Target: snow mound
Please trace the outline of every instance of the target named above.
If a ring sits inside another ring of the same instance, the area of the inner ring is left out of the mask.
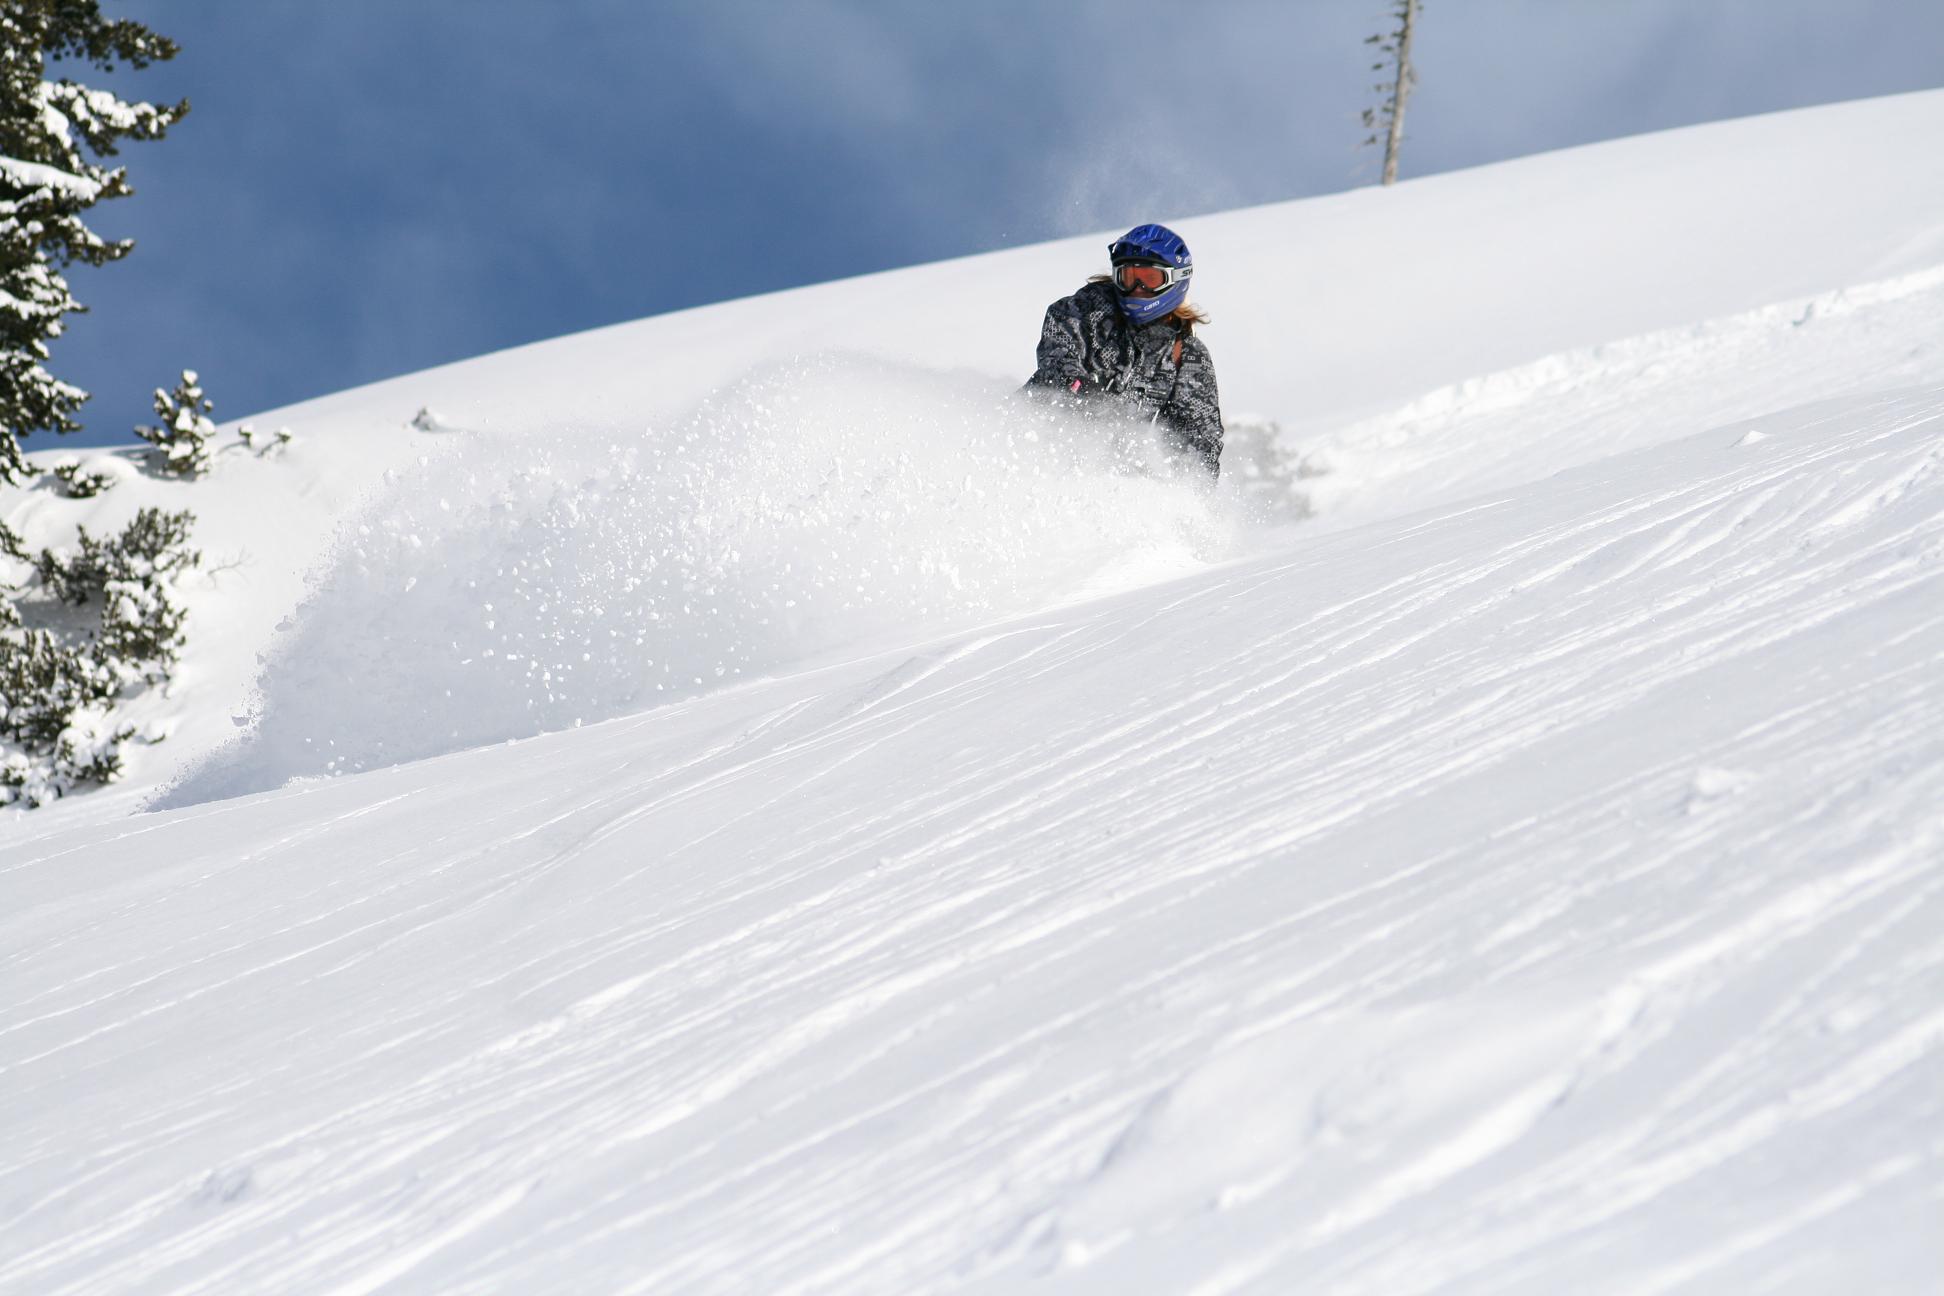
[[[1170,472],[1149,432],[1077,423],[988,380],[826,354],[750,374],[664,432],[583,427],[482,435],[406,475],[343,536],[333,562],[266,658],[251,732],[167,798],[176,805],[280,785],[293,777],[355,771],[598,721],[744,679],[864,641],[918,637],[1178,573],[1236,552],[1242,533],[1240,506]]]
[[[1041,1219],[1033,1233],[1041,1264],[1064,1270],[1085,1269],[1140,1238],[1127,1286],[1168,1263],[1170,1235],[1210,1212],[1243,1212],[1268,1197],[1287,1215],[1290,1199],[1298,1200],[1313,1244],[1352,1230],[1407,1199],[1428,1192],[1520,1139],[1570,1093],[1591,1049],[1603,1043],[1601,1006],[1539,1000],[1496,1003],[1489,1000],[1324,1017],[1273,1028],[1259,1037],[1217,1045],[1210,1057],[1146,1102],[1056,1216]]]

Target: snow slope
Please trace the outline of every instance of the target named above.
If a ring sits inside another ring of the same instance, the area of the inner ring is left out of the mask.
[[[1774,405],[1913,381],[1934,370],[1935,335],[1904,326],[1846,330],[1849,363],[1799,367],[1829,336],[1820,326],[1772,349],[1762,311],[1800,318],[1856,293],[1900,293],[1944,261],[1944,171],[1912,165],[1944,122],[1944,94],[1906,95],[1669,132],[1374,189],[1178,222],[1203,261],[1197,295],[1217,316],[1210,331],[1228,415],[1273,417],[1310,471],[1334,471],[1301,491],[1310,505],[1367,518],[1454,496],[1402,488],[1400,473],[1478,491],[1532,479],[1613,448],[1651,443]],[[129,813],[228,741],[259,707],[253,684],[280,643],[276,630],[318,584],[394,567],[399,588],[417,574],[392,554],[360,555],[359,548],[410,547],[454,522],[436,502],[487,507],[497,498],[544,522],[550,496],[529,470],[548,462],[581,483],[621,453],[634,455],[635,494],[721,529],[771,527],[780,508],[817,490],[832,508],[866,498],[869,477],[828,493],[826,448],[881,469],[898,451],[1019,479],[1017,429],[995,403],[1029,371],[1042,306],[1098,266],[1104,234],[687,311],[455,364],[257,416],[259,427],[292,426],[300,438],[286,453],[256,458],[231,442],[213,482],[153,482],[86,502],[0,489],[0,508],[33,544],[65,542],[75,526],[117,528],[143,504],[195,508],[208,571],[190,597],[195,648],[167,698],[141,703],[134,717],[168,742],[135,752],[120,789],[38,813],[66,818]],[[928,622],[962,623],[1097,589],[1056,534],[1021,537],[1014,518],[1079,512],[1086,530],[1157,552],[1137,573],[1247,552],[1259,541],[1234,535],[1235,509],[1188,521],[1189,535],[1118,530],[1145,509],[1096,471],[1081,484],[1033,482],[1000,503],[960,510],[939,484],[899,498],[904,516],[883,529],[901,548],[956,537],[946,560],[981,593]],[[1565,364],[1569,386],[1600,376],[1612,414],[1535,453],[1529,431],[1454,437],[1423,423],[1423,403],[1486,382],[1492,401],[1531,387],[1549,364]],[[503,691],[511,712],[450,740],[534,733],[528,711],[592,721],[663,700],[646,676],[601,683],[593,710]],[[703,677],[814,655],[792,639],[759,656],[733,635],[709,635],[681,656]],[[811,649],[875,634],[887,612],[827,598]],[[429,615],[413,631],[461,647],[428,667],[442,688],[488,627]],[[861,566],[886,579],[893,554],[835,546],[841,558],[782,582],[824,591]],[[1689,373],[1682,399],[1656,403],[1678,421],[1630,417],[1631,383],[1672,368]],[[368,696],[372,666],[347,644],[321,696],[324,710]],[[229,791],[328,766],[316,733],[285,739],[318,759],[279,761],[256,780],[209,776],[203,787]],[[764,395],[806,368],[825,412],[814,427]],[[686,476],[697,447],[756,469],[726,484]],[[609,493],[615,532],[638,528],[637,500]],[[1605,349],[1625,340],[1660,352],[1615,365]],[[413,431],[408,421],[427,406],[443,418],[438,431]],[[1056,576],[1007,587],[1011,574],[1038,564]],[[1729,334],[1692,347],[1680,334],[1697,326]],[[1739,354],[1728,343],[1752,319],[1755,342]],[[861,365],[874,377],[843,383],[830,370]],[[463,455],[470,480],[453,483],[446,459]],[[790,463],[764,450],[780,442],[800,448]],[[626,534],[622,546],[655,545],[659,536]]]
[[[1275,416],[1288,434],[1252,501],[1113,473],[1078,430],[1021,422],[1005,401],[1040,304],[1086,270],[1084,247],[1057,245],[724,306],[488,358],[278,414],[303,436],[284,461],[236,462],[188,496],[214,534],[257,555],[200,596],[235,613],[170,705],[240,713],[252,654],[269,662],[242,745],[215,756],[217,720],[190,713],[126,791],[16,818],[0,841],[5,1008],[0,1020],[0,1289],[11,1291],[1643,1291],[1928,1289],[1944,1266],[1944,597],[1944,177],[1897,161],[1944,125],[1937,93],[1676,132],[1364,193],[1183,223],[1205,265],[1239,267],[1211,333],[1230,406]],[[587,638],[654,615],[692,680],[655,708],[649,669],[568,674]],[[1409,304],[1384,364],[1358,314],[1396,229],[1424,230],[1419,277],[1381,286]],[[970,276],[1029,302],[998,343],[936,309],[942,286]],[[460,688],[455,663],[518,634],[519,668]],[[1273,274],[1289,246],[1317,247],[1309,312]],[[397,424],[428,399],[472,432],[408,433]],[[8,508],[33,526],[80,507],[36,495]],[[1318,513],[1296,527],[1252,508],[1279,496]],[[124,814],[181,771],[164,812]],[[333,549],[329,518],[368,501]]]

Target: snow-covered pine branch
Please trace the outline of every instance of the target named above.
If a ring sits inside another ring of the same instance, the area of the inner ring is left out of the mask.
[[[49,470],[61,484],[65,495],[72,499],[85,499],[94,497],[112,488],[119,479],[114,468],[115,462],[104,457],[85,462],[76,456],[68,455],[56,460]]]
[[[295,434],[287,427],[279,426],[266,435],[251,423],[245,422],[238,427],[239,439],[246,450],[260,457],[268,453],[285,449],[295,438]]]

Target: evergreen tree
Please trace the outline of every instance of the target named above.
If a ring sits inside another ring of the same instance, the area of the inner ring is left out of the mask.
[[[80,528],[77,549],[29,551],[19,536],[0,521],[0,619],[0,806],[22,800],[37,806],[85,784],[111,782],[122,771],[125,748],[138,731],[123,718],[119,703],[136,690],[165,681],[180,658],[187,614],[178,582],[201,558],[188,544],[193,515],[145,508],[117,535],[95,536]],[[50,605],[61,610],[98,607],[92,630],[70,615],[50,615]],[[27,611],[41,624],[28,624]]]
[[[217,429],[208,415],[214,404],[205,397],[195,370],[184,370],[175,391],[155,390],[153,402],[159,421],[156,426],[136,426],[136,434],[158,448],[165,470],[184,475],[198,475],[210,466],[213,454],[211,443]]]
[[[0,481],[18,482],[28,475],[19,440],[34,431],[70,432],[80,427],[72,416],[88,394],[47,371],[50,341],[61,334],[65,316],[85,310],[71,295],[62,270],[76,261],[99,266],[127,255],[133,240],[104,241],[83,223],[82,215],[97,202],[132,193],[123,167],[103,165],[124,139],[158,139],[189,110],[187,100],[170,107],[131,102],[64,77],[48,79],[48,60],[73,60],[110,72],[119,64],[139,69],[174,56],[178,46],[136,22],[103,17],[98,0],[0,0]]]

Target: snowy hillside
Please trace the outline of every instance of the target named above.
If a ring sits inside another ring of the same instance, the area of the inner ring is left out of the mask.
[[[727,304],[488,357],[258,417],[299,433],[282,455],[231,454],[198,485],[134,478],[95,502],[10,492],[6,518],[36,541],[159,503],[198,510],[206,559],[184,668],[126,782],[1,824],[0,1291],[902,1291],[1929,1291],[1944,1266],[1944,226],[1944,171],[1910,164],[1944,128],[1944,92],[1671,132],[1359,193],[1179,222],[1196,252],[1228,414],[1279,426],[1238,433],[1218,495],[1119,471],[1092,438],[1014,407],[1042,307],[1097,266],[1096,237]]]

